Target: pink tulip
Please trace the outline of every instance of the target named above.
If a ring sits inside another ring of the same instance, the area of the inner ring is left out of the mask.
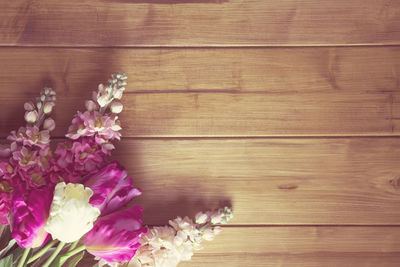
[[[24,192],[20,189],[16,190],[13,194],[11,226],[12,232],[12,236],[22,248],[33,248],[42,246],[47,239],[49,235],[44,229],[47,220],[49,215],[50,206],[52,201],[54,188],[48,187],[40,189],[36,189],[28,193],[24,197]]]
[[[133,181],[132,178],[127,177],[127,172],[123,167],[116,162],[112,162],[96,173],[86,178],[83,184],[93,190],[93,195],[90,200],[91,205],[100,209],[102,216],[106,215],[123,207],[135,197],[141,194],[140,190],[132,186]]]
[[[88,252],[111,263],[114,262],[123,262],[130,261],[135,254],[140,245],[139,241],[142,234],[146,232],[146,228],[142,227],[142,207],[134,206],[126,210],[117,212],[116,212],[101,218],[96,221],[91,231],[87,233],[84,239],[84,243]]]

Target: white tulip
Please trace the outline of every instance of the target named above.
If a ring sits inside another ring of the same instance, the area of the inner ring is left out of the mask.
[[[99,209],[90,205],[89,200],[93,193],[91,189],[80,184],[74,184],[72,183],[66,184],[62,182],[56,185],[52,205],[51,203],[50,215],[45,227],[45,230],[51,234],[53,238],[65,243],[73,242],[80,239],[85,234],[91,230],[100,213]]]

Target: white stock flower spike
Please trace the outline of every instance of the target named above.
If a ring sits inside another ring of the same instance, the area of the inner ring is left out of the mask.
[[[122,112],[123,108],[123,107],[122,103],[118,102],[113,102],[110,107],[111,112],[117,114],[121,112]]]

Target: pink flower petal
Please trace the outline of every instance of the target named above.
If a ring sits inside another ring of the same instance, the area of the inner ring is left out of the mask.
[[[84,239],[84,243],[88,252],[109,262],[125,262],[131,260],[140,246],[139,240],[142,234],[146,232],[146,228],[142,227],[142,207],[135,206],[126,210],[110,214],[97,220],[92,230],[88,233],[86,235]]]
[[[11,223],[12,229],[12,236],[22,248],[31,248],[40,247],[45,242],[49,235],[44,229],[44,227],[49,215],[50,206],[52,201],[54,188],[51,188],[49,187],[34,190],[24,196],[24,192],[20,189],[15,191],[13,195],[12,212],[12,219]]]
[[[135,197],[141,194],[140,190],[132,186],[132,178],[127,177],[127,172],[123,167],[116,162],[112,162],[96,173],[86,178],[84,184],[93,190],[94,193],[90,200],[90,204],[100,209],[103,216],[123,207]]]

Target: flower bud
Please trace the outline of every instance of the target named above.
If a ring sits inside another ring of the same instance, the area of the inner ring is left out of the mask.
[[[108,103],[108,98],[107,94],[106,94],[99,96],[97,99],[97,101],[101,108],[102,107],[103,107],[107,105]]]
[[[35,108],[34,104],[31,102],[26,102],[24,105],[24,109],[27,111],[33,111]]]
[[[100,93],[104,91],[104,85],[103,84],[99,84],[98,86],[98,90]]]
[[[96,91],[92,91],[92,100],[96,102],[97,102],[97,98],[98,94]]]
[[[26,112],[24,117],[26,121],[26,122],[31,123],[32,123],[36,122],[38,118],[38,114],[36,110],[32,111],[28,111]]]
[[[213,213],[211,216],[211,222],[212,224],[216,224],[221,223],[222,219],[222,215],[219,213]]]
[[[123,90],[117,89],[119,90],[115,90],[113,94],[113,95],[115,99],[121,99],[122,98]]]
[[[209,228],[205,230],[203,234],[203,239],[208,241],[212,241],[214,239],[215,235],[213,230]]]
[[[110,108],[111,112],[116,114],[121,112],[123,110],[123,106],[122,103],[118,102],[114,102],[112,103]]]
[[[91,112],[92,111],[96,110],[97,108],[97,106],[95,102],[91,100],[87,100],[86,102],[85,100],[85,106],[87,110]]]
[[[44,129],[51,131],[55,129],[55,122],[52,118],[48,118],[44,121],[43,125]]]
[[[207,214],[200,212],[196,214],[195,219],[196,223],[199,224],[203,224],[207,222],[208,218]]]
[[[44,104],[43,111],[46,115],[47,114],[51,113],[52,109],[55,104],[52,102],[47,102]]]

